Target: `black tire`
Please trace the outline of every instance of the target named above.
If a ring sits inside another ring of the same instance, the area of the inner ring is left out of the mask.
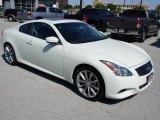
[[[23,23],[24,21],[24,19],[19,19],[19,21],[18,19],[19,23]]]
[[[144,42],[146,38],[147,34],[146,36],[147,31],[144,29],[143,29],[140,35],[140,39],[139,40],[140,42]]]
[[[159,33],[159,27],[157,25],[156,30],[154,36],[157,37]]]
[[[15,65],[17,65],[17,61],[15,52],[13,48],[10,44],[6,44],[4,47],[4,58],[7,63],[14,66]]]
[[[114,39],[118,38],[119,35],[114,33],[111,33],[111,37]]]
[[[78,69],[75,74],[74,79],[74,84],[79,95],[88,100],[92,101],[96,101],[104,97],[105,92],[105,88],[104,81],[102,77],[99,72],[91,67],[82,67]],[[82,72],[87,71],[88,76],[90,73],[90,76],[87,77],[87,79],[85,78],[88,82],[85,83],[84,80],[85,81],[84,79],[82,80],[82,76],[81,79],[81,81],[80,79],[80,73],[84,73]],[[93,74],[91,78],[91,76],[91,73]],[[84,81],[82,82],[79,82],[82,81]],[[98,83],[97,81],[98,79]],[[81,85],[79,84],[81,83]]]
[[[13,22],[14,21],[14,17],[12,16],[8,16],[8,18],[7,18],[9,22]]]

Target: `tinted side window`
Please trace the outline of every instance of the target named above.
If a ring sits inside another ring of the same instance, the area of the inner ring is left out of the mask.
[[[50,12],[55,13],[62,13],[62,11],[56,8],[50,8]]]
[[[81,15],[89,15],[90,13],[90,9],[82,9],[80,12]]]
[[[28,24],[22,25],[19,29],[20,32],[24,33],[29,35],[30,33],[30,29],[32,24],[30,23]]]
[[[156,14],[154,12],[150,12],[149,15],[150,18],[156,18]]]
[[[99,16],[104,17],[108,16],[107,15],[107,11],[102,9],[100,9],[97,11]]]
[[[37,8],[36,12],[46,12],[46,8],[44,7],[41,7]]]
[[[57,35],[53,29],[52,27],[45,23],[37,22],[38,23],[33,23],[32,30],[31,31],[31,35],[38,38],[45,40],[47,37],[51,37],[52,36],[57,37]]]
[[[145,11],[131,10],[126,10],[125,12],[124,10],[123,16],[136,17],[146,17],[146,12]]]

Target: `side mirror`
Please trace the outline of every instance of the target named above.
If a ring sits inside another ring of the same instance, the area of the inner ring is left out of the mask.
[[[102,31],[98,31],[102,34],[105,35]]]
[[[47,43],[54,43],[55,44],[59,42],[58,38],[56,37],[47,37],[46,40]]]

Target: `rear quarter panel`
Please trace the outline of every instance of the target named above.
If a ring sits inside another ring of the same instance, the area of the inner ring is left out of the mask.
[[[20,61],[21,57],[19,52],[18,43],[17,45],[18,42],[16,38],[18,37],[16,37],[18,34],[17,35],[18,31],[16,29],[12,28],[10,29],[5,30],[2,36],[1,42],[2,46],[3,51],[4,50],[4,46],[6,42],[7,43],[11,44],[14,49],[14,50],[16,54],[17,60]],[[21,45],[20,45],[20,46],[24,47]]]

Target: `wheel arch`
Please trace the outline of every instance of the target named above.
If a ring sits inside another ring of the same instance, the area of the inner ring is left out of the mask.
[[[74,81],[75,75],[78,69],[82,68],[83,67],[89,67],[93,69],[99,74],[103,81],[104,82],[104,79],[102,75],[97,68],[89,64],[83,63],[78,65],[74,68],[72,75],[72,81],[73,79],[72,83],[74,84]],[[104,84],[105,84],[106,83],[104,83]]]
[[[73,82],[72,82],[75,86],[75,77],[77,70],[84,67],[88,67],[94,70],[98,73],[98,75],[101,79],[101,83],[103,91],[103,94],[99,97],[101,98],[105,97],[106,91],[106,84],[102,75],[98,70],[97,68],[91,65],[87,64],[80,64],[78,65],[74,68],[74,70],[72,76],[72,78]]]
[[[16,49],[16,45],[14,45],[14,43],[7,41],[5,41],[3,45],[3,50],[4,52],[5,45],[9,44],[10,45],[13,47],[17,60],[18,62],[20,57],[18,50]]]

